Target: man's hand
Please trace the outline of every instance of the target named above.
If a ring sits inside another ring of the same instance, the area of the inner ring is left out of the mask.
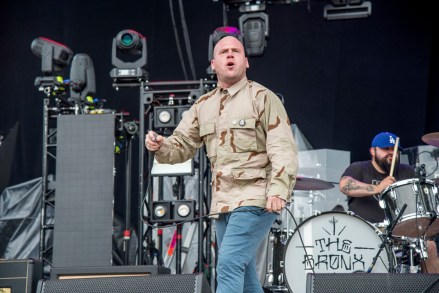
[[[396,181],[395,177],[391,176],[388,176],[382,180],[379,185],[377,185],[375,189],[377,193],[381,193],[390,185],[396,182]]]
[[[160,147],[163,142],[164,138],[163,136],[159,135],[153,131],[148,131],[148,132],[145,137],[145,147],[150,151],[157,151]]]
[[[284,208],[286,204],[285,200],[275,196],[268,196],[267,199],[266,207],[267,211],[272,212],[279,212]]]

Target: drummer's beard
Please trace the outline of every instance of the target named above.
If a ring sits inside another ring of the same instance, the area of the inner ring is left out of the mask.
[[[375,161],[386,174],[388,174],[390,173],[391,165],[391,160],[389,159],[390,155],[389,155],[379,158],[376,156],[374,158]],[[399,165],[399,157],[398,155],[395,159],[395,169],[397,169]]]

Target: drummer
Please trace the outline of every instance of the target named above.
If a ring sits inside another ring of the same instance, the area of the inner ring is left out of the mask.
[[[348,209],[371,223],[380,223],[384,221],[385,217],[384,211],[379,205],[379,195],[390,185],[399,180],[409,179],[415,177],[415,171],[410,165],[399,163],[399,155],[394,153],[395,144],[397,140],[397,136],[389,132],[381,132],[373,138],[369,151],[371,156],[371,160],[356,162],[352,163],[345,171],[342,175],[339,183],[340,191],[348,196]],[[421,266],[424,273],[439,273],[439,260],[435,241],[427,241],[427,251],[428,257]],[[394,155],[396,155],[394,165],[393,176],[389,175],[391,170],[392,160]],[[398,144],[399,150],[402,149]]]

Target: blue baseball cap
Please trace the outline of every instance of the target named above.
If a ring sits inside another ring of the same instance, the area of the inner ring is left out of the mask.
[[[378,134],[377,134],[372,141],[371,146],[372,147],[377,147],[381,148],[394,147],[395,145],[397,136],[395,134],[388,132],[382,132]],[[399,145],[398,147],[400,151],[402,148],[400,144]]]

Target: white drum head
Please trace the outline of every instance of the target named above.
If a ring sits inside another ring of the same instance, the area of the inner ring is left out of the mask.
[[[294,232],[287,244],[285,255],[285,275],[288,286],[293,293],[301,293],[306,292],[306,275],[309,273],[343,273],[366,272],[371,264],[379,249],[380,244],[382,243],[380,230],[358,217],[342,212],[327,212],[320,215],[309,218],[300,225]],[[383,249],[375,265],[372,270],[372,273],[384,273],[389,272],[388,250]]]

